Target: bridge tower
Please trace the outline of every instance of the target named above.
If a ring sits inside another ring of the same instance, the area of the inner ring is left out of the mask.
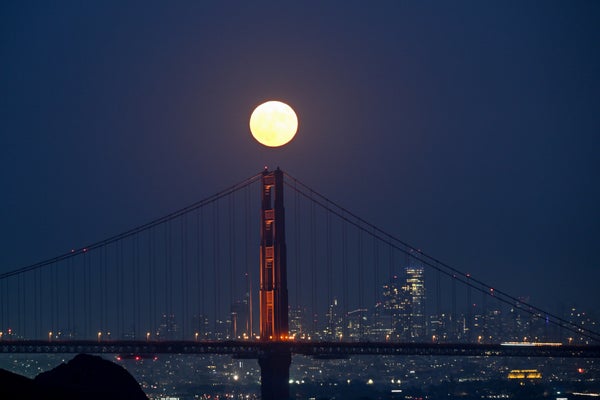
[[[279,168],[274,171],[264,170],[262,177],[261,236],[260,253],[260,339],[273,344],[259,357],[259,364],[261,368],[261,395],[263,400],[278,400],[289,399],[289,369],[291,362],[291,354],[285,346],[277,346],[277,342],[288,340],[289,331],[288,326],[288,301],[284,210],[283,193],[283,173]]]

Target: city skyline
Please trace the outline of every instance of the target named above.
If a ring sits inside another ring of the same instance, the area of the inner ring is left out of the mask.
[[[274,340],[293,338],[321,340],[488,343],[524,340],[589,343],[595,335],[596,318],[588,309],[570,305],[558,311],[540,309],[529,298],[515,297],[437,260],[397,239],[324,197],[285,172],[265,170],[216,195],[149,223],[83,248],[73,249],[59,257],[1,277],[0,340],[36,339],[65,340],[73,339],[134,340],[202,340],[263,339],[263,316],[270,313],[262,311],[264,279],[276,265],[289,276],[291,285],[278,309],[283,318],[289,314],[298,330],[280,329],[280,333],[265,336]],[[289,251],[288,261],[273,262],[273,221],[288,227],[289,242],[280,237],[281,254]],[[275,202],[267,195],[277,180]],[[264,224],[254,217],[260,203]],[[577,310],[585,316],[574,321],[571,310]],[[265,271],[255,271],[258,259],[264,263]],[[487,321],[495,321],[498,332],[493,333]],[[282,280],[277,272],[271,279],[275,282]],[[273,213],[273,204],[278,204],[278,213]],[[284,203],[288,214],[284,225]]]

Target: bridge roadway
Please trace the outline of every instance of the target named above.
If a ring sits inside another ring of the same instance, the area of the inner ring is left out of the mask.
[[[257,358],[268,353],[288,353],[326,359],[331,358],[346,358],[350,356],[371,355],[406,356],[505,357],[547,357],[570,358],[600,358],[600,345],[532,345],[528,346],[518,345],[446,343],[407,343],[385,342],[321,342],[287,341],[277,342],[247,341],[133,341],[129,340],[101,341],[67,340],[40,341],[30,340],[2,340],[0,344],[0,354],[31,353],[60,354],[64,353],[119,354],[219,354],[248,359]]]

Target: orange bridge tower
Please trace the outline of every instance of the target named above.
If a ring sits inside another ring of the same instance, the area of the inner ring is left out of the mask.
[[[289,398],[289,369],[291,362],[291,354],[285,346],[277,346],[277,342],[288,341],[289,330],[288,325],[288,303],[284,208],[283,193],[283,172],[278,168],[274,171],[264,170],[262,177],[261,235],[260,252],[260,340],[272,343],[259,358],[259,364],[261,368],[261,395],[263,400],[281,400]]]

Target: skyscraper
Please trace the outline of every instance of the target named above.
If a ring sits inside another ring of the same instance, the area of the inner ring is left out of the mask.
[[[391,340],[402,340],[407,341],[410,337],[409,323],[410,317],[411,304],[408,294],[408,288],[405,283],[405,279],[394,276],[389,282],[383,286],[383,309],[390,317]]]
[[[425,339],[426,331],[425,300],[424,271],[422,267],[406,267],[406,285],[408,289],[408,295],[410,303],[410,335],[412,339]]]
[[[415,340],[424,340],[426,333],[425,300],[425,290],[423,269],[420,267],[407,267],[404,271],[404,276],[400,278],[396,276],[387,284],[383,286],[383,310],[391,316],[391,339],[408,341]]]

